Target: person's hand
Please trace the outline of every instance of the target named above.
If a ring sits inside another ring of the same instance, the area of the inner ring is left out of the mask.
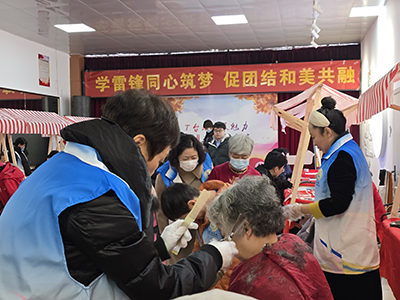
[[[192,237],[188,229],[197,229],[198,225],[195,223],[191,223],[188,228],[181,226],[184,220],[178,220],[165,227],[162,233],[161,232],[161,237],[163,240],[167,250],[169,252],[176,246],[178,246],[174,249],[178,252],[180,248],[186,248],[188,243],[192,238]]]
[[[223,262],[222,265],[221,269],[224,271],[232,264],[234,256],[238,254],[239,253],[236,247],[236,246],[235,242],[231,241],[219,241],[215,239],[214,239],[208,244],[217,248],[219,251],[222,257]]]
[[[285,206],[283,206],[283,213],[285,217],[289,219],[289,221],[296,221],[300,219],[300,218],[304,216],[300,209],[301,205],[297,203],[293,203],[295,204],[289,204]]]

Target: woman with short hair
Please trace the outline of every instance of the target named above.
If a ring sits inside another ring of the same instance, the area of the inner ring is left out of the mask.
[[[327,300],[333,299],[329,286],[317,261],[312,254],[312,250],[297,236],[290,234],[278,235],[275,233],[283,229],[285,219],[282,212],[281,206],[269,179],[265,176],[249,176],[241,179],[224,193],[217,197],[208,209],[208,216],[212,223],[218,226],[224,236],[230,233],[240,214],[245,218],[245,223],[235,233],[231,239],[235,242],[239,252],[237,257],[241,262],[232,272],[228,290],[261,299],[284,300],[288,299]]]
[[[246,175],[260,175],[260,173],[253,168],[253,167],[249,165],[250,158],[254,145],[254,141],[248,136],[244,134],[238,134],[231,137],[228,142],[229,144],[229,153],[230,161],[229,161],[217,166],[215,166],[207,180],[220,180],[227,183],[232,183]]]

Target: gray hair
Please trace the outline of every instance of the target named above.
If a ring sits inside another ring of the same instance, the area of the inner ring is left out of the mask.
[[[275,188],[271,184],[269,178],[265,176],[245,176],[213,201],[208,208],[207,215],[211,222],[220,228],[226,234],[230,232],[240,213],[244,216],[256,237],[263,237],[283,230],[285,220],[280,202],[276,194]],[[244,234],[245,230],[244,228],[235,234],[239,236]]]
[[[254,141],[248,136],[244,134],[238,134],[233,136],[228,140],[229,148],[229,153],[242,154],[246,154],[250,155],[252,152],[254,144]]]

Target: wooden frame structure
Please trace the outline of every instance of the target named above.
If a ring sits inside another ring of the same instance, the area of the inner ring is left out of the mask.
[[[278,116],[286,120],[288,127],[292,128],[301,132],[294,168],[292,175],[293,186],[291,203],[294,203],[296,199],[297,193],[300,183],[301,175],[304,164],[305,157],[309,142],[310,138],[310,134],[308,130],[308,120],[310,115],[313,110],[320,105],[321,97],[321,91],[322,85],[318,85],[314,90],[307,99],[306,112],[303,120],[296,117],[277,107],[273,107],[273,109]],[[316,97],[313,99],[314,95]]]
[[[300,184],[301,176],[310,139],[310,134],[308,130],[308,122],[311,112],[321,106],[321,99],[325,96],[333,92],[339,97],[343,98],[343,94],[331,88],[329,88],[323,84],[318,84],[311,88],[313,90],[308,95],[306,102],[305,111],[303,120],[286,111],[278,106],[274,106],[273,110],[275,114],[285,120],[287,127],[300,131],[300,138],[296,156],[296,158],[292,175],[292,181],[293,185],[291,203],[295,202]],[[357,99],[345,95],[353,100],[344,101],[338,109],[341,109],[344,115],[347,116],[352,113],[355,116],[355,112],[358,106]],[[356,120],[353,116],[351,124]]]
[[[400,80],[400,64],[397,64],[392,70],[376,83],[371,88],[361,95],[357,103],[352,103],[344,107],[338,107],[343,113],[346,118],[352,113],[357,117],[353,120],[352,116],[350,124],[358,124],[369,118],[373,115],[387,108],[391,108],[400,111],[400,105],[392,104],[393,88],[393,82]],[[310,137],[308,130],[308,119],[311,112],[319,107],[323,96],[321,92],[324,86],[323,84],[313,86],[314,90],[307,98],[304,120],[297,117],[277,106],[273,106],[274,113],[286,121],[286,126],[301,132],[292,178],[293,182],[292,196],[291,203],[296,201],[297,192],[300,184],[301,175],[304,164],[305,155],[307,150]],[[400,204],[400,190],[397,190],[394,201],[391,218],[398,212]],[[340,93],[331,88],[330,92]]]

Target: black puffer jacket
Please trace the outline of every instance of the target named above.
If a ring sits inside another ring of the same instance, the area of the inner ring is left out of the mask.
[[[228,140],[229,142],[230,135],[227,134],[222,140],[218,147],[217,148],[215,139],[208,143],[207,150],[212,160],[213,165],[215,166],[219,165],[228,161],[230,161],[229,152],[229,145]]]
[[[172,266],[165,266],[159,257],[168,258],[164,244],[161,239],[153,243],[151,203],[151,183],[146,163],[136,143],[115,123],[105,120],[93,120],[72,125],[62,130],[62,137],[66,140],[90,146],[97,150],[102,161],[110,171],[124,179],[140,199],[143,223],[147,235],[140,231],[135,219],[112,190],[102,196],[89,202],[75,205],[62,212],[59,217],[60,228],[69,272],[74,279],[87,286],[102,273],[106,274],[132,299],[170,299],[181,295],[195,293],[208,289],[213,283],[222,264],[222,258],[219,252],[215,247],[208,245],[203,246],[200,250]]]
[[[279,177],[276,178],[272,176],[270,172],[265,168],[263,164],[258,166],[255,169],[262,175],[266,175],[271,181],[271,185],[275,186],[276,193],[281,202],[281,204],[283,204],[284,198],[284,190],[288,188],[292,188],[293,184],[287,180]]]

